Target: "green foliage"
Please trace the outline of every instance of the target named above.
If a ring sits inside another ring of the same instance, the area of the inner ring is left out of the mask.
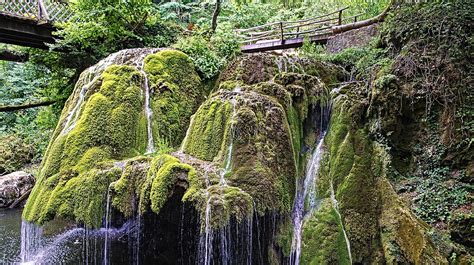
[[[218,25],[215,34],[213,34],[211,38],[206,37],[206,31],[198,32],[191,36],[179,39],[174,47],[184,52],[190,56],[201,75],[205,78],[211,78],[216,77],[220,70],[222,70],[224,66],[238,54],[239,43],[238,42],[234,35],[232,24],[228,23],[223,23]]]
[[[428,223],[434,223],[440,221],[446,222],[450,220],[454,209],[456,209],[468,203],[472,198],[472,194],[474,190],[471,185],[458,181],[465,177],[463,172],[459,172],[457,177],[453,179],[451,175],[452,173],[448,167],[437,167],[423,172],[424,176],[422,180],[416,182],[415,190],[418,194],[414,201],[415,203],[415,213]]]
[[[80,0],[72,3],[72,8],[74,15],[70,22],[60,25],[61,29],[57,33],[62,39],[54,46],[59,49],[67,49],[74,54],[91,57],[96,60],[105,56],[112,52],[127,48],[148,46],[153,47],[161,47],[166,46],[175,40],[177,32],[175,27],[160,21],[156,7],[151,0],[114,1],[110,0],[102,1]]]
[[[46,75],[51,72],[45,67],[31,63],[11,63],[2,61],[0,64],[0,105],[14,105],[40,101],[58,97],[57,92],[48,90],[45,86],[52,79]],[[58,104],[34,109],[27,109],[15,112],[0,112],[0,136],[6,137],[19,138],[18,141],[31,146],[33,157],[33,162],[38,162],[47,146],[48,139],[56,125],[58,118]],[[15,169],[19,169],[23,165],[17,165]],[[25,162],[32,162],[30,159]]]
[[[210,46],[209,42],[202,36],[199,35],[181,39],[173,46],[189,55],[193,61],[200,73],[206,78],[210,78],[217,75],[219,70],[222,66],[222,62],[215,52]]]
[[[23,166],[31,161],[34,153],[34,149],[32,145],[25,143],[22,139],[15,135],[9,135],[0,137],[0,175],[13,172],[19,169]]]

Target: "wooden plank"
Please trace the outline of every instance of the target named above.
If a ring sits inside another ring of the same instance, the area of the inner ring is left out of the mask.
[[[294,48],[301,47],[304,41],[304,38],[295,38],[291,39],[282,41],[278,40],[273,40],[268,42],[260,43],[245,45],[241,47],[241,52],[246,53],[251,53],[269,51],[274,50]],[[326,43],[331,34],[322,34],[320,35],[309,37],[309,41],[315,43],[322,44]]]

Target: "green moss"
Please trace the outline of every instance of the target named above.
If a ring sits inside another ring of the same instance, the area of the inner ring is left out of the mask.
[[[144,98],[142,88],[144,77],[135,67],[114,65],[105,69],[92,85],[88,83],[84,101],[70,122],[65,121],[78,100],[79,93],[74,93],[66,106],[56,131],[46,154],[38,180],[24,211],[24,218],[30,221],[43,223],[59,215],[96,225],[95,210],[99,209],[97,199],[105,194],[93,194],[94,201],[86,210],[84,205],[78,206],[75,200],[92,179],[97,167],[105,161],[120,160],[136,156],[145,152],[147,139],[146,120],[143,109]],[[152,95],[154,138],[157,146],[166,145],[177,146],[184,136],[190,118],[203,96],[200,80],[189,58],[181,52],[167,50],[145,57],[145,71],[148,73]],[[121,179],[116,185],[114,205],[128,217],[134,209],[130,199],[133,194],[128,189],[138,189],[145,179],[138,181],[131,170],[126,170]],[[88,78],[84,75],[76,88],[76,91],[86,84]],[[58,205],[56,197],[64,198],[65,202]],[[63,128],[66,126],[72,126],[70,131]],[[100,189],[89,189],[98,193]],[[93,76],[99,73],[87,73]],[[81,209],[76,211],[77,206]]]
[[[283,255],[286,257],[290,257],[291,253],[292,244],[293,236],[293,231],[294,229],[292,220],[288,217],[279,228],[276,238],[276,242],[278,246],[282,249]]]
[[[154,118],[152,124],[154,136],[158,143],[165,143],[170,146],[175,147],[179,146],[185,135],[186,129],[189,123],[191,115],[195,112],[204,97],[204,88],[192,62],[187,55],[179,51],[173,50],[164,50],[146,57],[144,68],[149,77],[150,87],[153,92],[151,99],[151,106],[154,116],[159,118]]]
[[[231,219],[235,220],[239,223],[252,218],[254,211],[252,198],[248,193],[237,187],[227,186],[216,184],[200,190],[192,196],[185,196],[197,206],[200,213],[200,217],[203,221],[201,224],[201,229],[205,229],[206,211],[209,210],[209,224],[212,229],[219,229],[228,225]]]
[[[322,202],[319,210],[313,214],[310,218],[306,220],[303,226],[302,240],[301,259],[301,264],[351,264],[343,231],[337,212],[332,206],[330,200],[328,198]]]
[[[104,161],[110,157],[111,155],[111,151],[106,147],[103,148],[99,147],[93,147],[89,149],[88,149],[80,159],[76,165],[74,166],[74,170],[78,172],[84,172],[89,170],[93,168],[97,165],[98,162]]]
[[[226,142],[225,139],[226,131],[230,125],[232,109],[232,104],[217,97],[207,101],[199,108],[195,115],[191,124],[189,134],[185,140],[184,145],[184,152],[203,160],[212,161],[222,149]]]
[[[150,158],[139,156],[127,161],[122,172],[120,179],[111,184],[112,198],[112,206],[117,209],[126,217],[131,217],[137,210],[137,204],[141,189],[146,178],[149,167]]]
[[[195,170],[191,166],[186,164],[180,163],[178,159],[170,156],[166,156],[165,161],[161,167],[157,171],[152,183],[150,192],[151,208],[155,213],[159,213],[161,209],[171,194],[178,178],[180,173],[191,175],[196,174]]]

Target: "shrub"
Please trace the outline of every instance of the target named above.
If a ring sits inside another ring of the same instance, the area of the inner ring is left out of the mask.
[[[22,139],[15,135],[11,134],[12,135],[8,135],[0,137],[0,175],[13,172],[20,169],[24,165],[32,161],[34,151],[32,145],[28,144]]]

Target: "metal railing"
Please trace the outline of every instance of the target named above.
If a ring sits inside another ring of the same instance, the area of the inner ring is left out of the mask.
[[[57,22],[64,22],[70,19],[72,15],[72,12],[67,3],[59,2],[61,1],[45,0],[0,0],[0,14],[11,16],[23,19],[32,20],[38,22],[52,23]]]

